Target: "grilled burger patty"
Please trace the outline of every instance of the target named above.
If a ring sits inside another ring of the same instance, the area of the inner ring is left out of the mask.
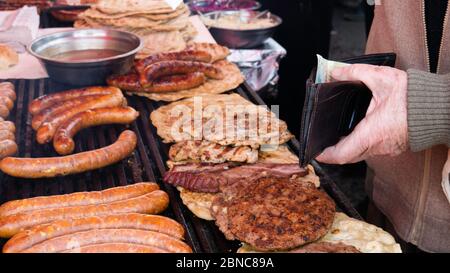
[[[316,240],[325,235],[332,224],[335,212],[335,204],[327,194],[315,188],[314,184],[307,182],[296,182],[287,178],[264,177],[252,182],[240,181],[226,185],[213,201],[211,210],[213,216],[216,220],[216,224],[229,240],[237,239],[249,244],[258,250],[263,251],[284,250],[294,248]]]

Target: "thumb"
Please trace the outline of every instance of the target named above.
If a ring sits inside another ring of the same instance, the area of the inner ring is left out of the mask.
[[[365,119],[359,123],[353,132],[349,135],[340,140],[336,145],[327,148],[315,159],[321,162],[331,164],[342,164],[353,163],[364,160],[367,152],[370,146],[370,134],[368,134],[369,130],[364,128],[368,128]]]
[[[379,66],[364,64],[352,64],[350,65],[333,69],[331,73],[332,78],[338,81],[361,81],[372,91],[376,90],[377,85],[384,80],[384,74],[379,72],[384,68]]]

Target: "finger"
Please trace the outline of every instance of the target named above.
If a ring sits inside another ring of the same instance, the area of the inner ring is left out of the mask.
[[[386,67],[364,64],[353,64],[351,65],[334,69],[331,74],[332,78],[339,81],[362,81],[373,93],[377,86],[380,82],[384,82],[385,78],[385,74],[381,73],[383,69],[387,69]]]
[[[340,140],[336,145],[326,148],[316,159],[321,162],[331,164],[340,164],[353,163],[364,160],[367,156],[369,151],[370,145],[370,130],[366,120],[364,119],[361,123],[356,126],[354,131],[349,135]]]

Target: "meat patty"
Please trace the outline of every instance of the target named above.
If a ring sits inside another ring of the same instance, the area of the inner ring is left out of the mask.
[[[291,249],[316,240],[325,235],[331,226],[335,212],[335,204],[327,194],[315,188],[314,184],[307,182],[296,182],[286,178],[265,177],[254,181],[234,183],[230,183],[221,188],[222,192],[213,201],[211,210],[213,216],[216,220],[216,224],[229,240],[237,239],[246,243],[261,251],[270,251]]]

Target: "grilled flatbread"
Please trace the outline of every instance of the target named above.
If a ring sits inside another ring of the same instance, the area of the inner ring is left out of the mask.
[[[209,43],[202,43],[192,42],[187,45],[187,49],[195,50],[199,50],[208,52],[212,57],[212,62],[217,62],[215,61],[226,59],[230,54],[230,50],[226,47],[217,44]]]
[[[100,0],[94,7],[104,13],[109,14],[114,14],[135,12],[157,14],[163,14],[173,12],[173,9],[168,5],[166,1],[162,0]],[[184,4],[182,4],[177,8],[181,8]]]
[[[286,123],[278,119],[272,112],[268,111],[266,107],[253,104],[237,94],[228,94],[226,95],[210,95],[186,99],[163,106],[152,112],[150,118],[158,133],[165,143],[169,143],[190,140],[205,140],[218,143],[222,145],[231,145],[240,146],[245,145],[253,147],[258,147],[263,144],[281,144],[286,142],[294,136],[288,132]]]

